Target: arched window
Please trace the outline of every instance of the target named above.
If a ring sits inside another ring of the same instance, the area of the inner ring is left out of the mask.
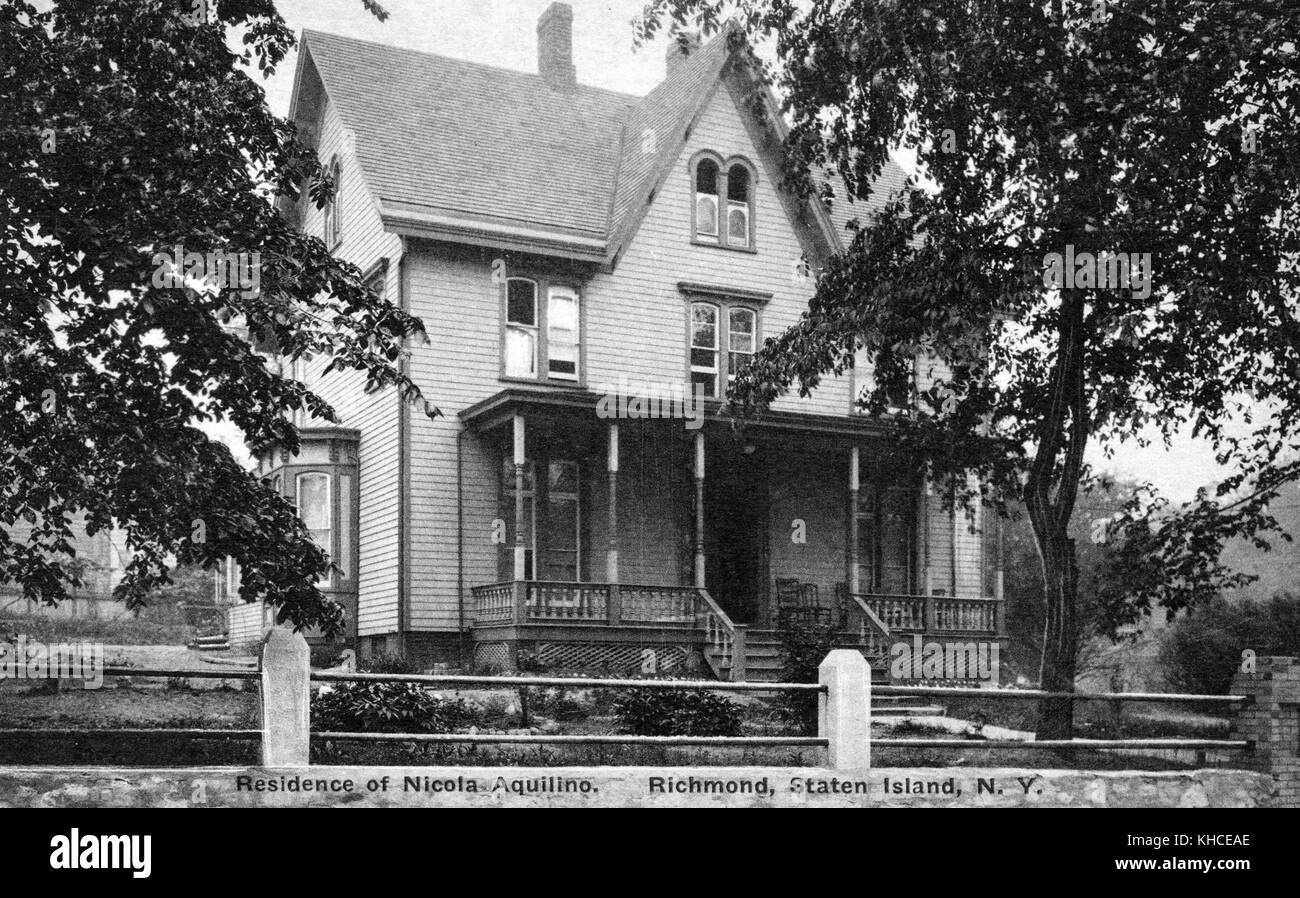
[[[690,374],[692,384],[703,384],[705,397],[714,398],[718,396],[718,352],[719,348],[718,319],[718,307],[710,303],[696,302],[691,304]]]
[[[719,166],[711,159],[706,158],[698,162],[695,172],[695,232],[697,238],[717,242],[719,235]]]
[[[728,376],[733,378],[754,355],[756,343],[756,315],[753,309],[741,307],[733,307],[728,310]]]
[[[694,203],[692,213],[693,240],[699,243],[752,252],[754,241],[754,201],[756,174],[754,167],[742,156],[733,156],[725,160],[712,150],[702,150],[692,159],[690,168]]]
[[[726,239],[729,246],[748,247],[750,240],[750,212],[751,194],[749,169],[740,163],[734,163],[727,171],[727,218]]]
[[[341,200],[342,196],[341,173],[341,164],[336,156],[331,161],[329,168],[329,175],[334,187],[333,195],[323,210],[324,216],[323,232],[325,245],[328,249],[332,249],[341,241]]]

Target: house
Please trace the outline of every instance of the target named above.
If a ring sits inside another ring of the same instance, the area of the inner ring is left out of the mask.
[[[395,655],[417,662],[661,672],[698,668],[723,677],[773,678],[779,666],[774,627],[788,620],[830,621],[846,639],[880,659],[892,641],[923,632],[997,641],[1002,628],[996,555],[977,520],[943,511],[941,490],[912,471],[881,471],[873,462],[891,426],[854,408],[870,366],[826,380],[810,398],[784,397],[758,423],[737,431],[722,402],[728,381],[764,341],[796,322],[812,292],[807,269],[840,245],[848,221],[872,209],[802,200],[779,188],[779,121],[772,101],[726,33],[702,46],[669,46],[664,82],[643,98],[582,85],[572,62],[570,6],[554,2],[538,20],[538,72],[523,73],[311,31],[303,33],[290,114],[341,184],[332,206],[298,205],[297,221],[427,325],[429,344],[411,343],[401,364],[443,414],[433,419],[387,390],[367,392],[362,375],[322,372],[324,359],[282,362],[340,413],[339,427],[303,420],[303,450],[261,458],[258,468],[292,501],[341,569],[323,588],[346,604],[360,658]],[[882,199],[905,178],[891,163],[876,186]],[[931,364],[917,361],[918,378],[932,377]]]

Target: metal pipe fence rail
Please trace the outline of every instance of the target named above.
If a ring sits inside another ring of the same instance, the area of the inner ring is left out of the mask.
[[[1214,703],[1237,709],[1247,696],[1156,693],[1067,693],[1038,690],[997,690],[954,687],[871,685],[869,667],[860,652],[835,649],[820,666],[818,683],[767,683],[736,681],[611,679],[584,677],[393,674],[310,670],[306,645],[300,635],[273,629],[264,647],[260,669],[185,669],[105,667],[104,676],[181,679],[257,680],[261,684],[261,729],[145,728],[0,728],[0,735],[52,738],[163,736],[260,740],[266,766],[307,766],[311,740],[381,743],[607,745],[730,747],[826,747],[831,767],[868,767],[870,747],[993,750],[1145,749],[1250,751],[1254,743],[1243,739],[1157,738],[1083,739],[871,738],[871,695],[975,698],[981,701],[1068,699],[1072,701]],[[310,687],[312,683],[379,682],[449,687],[642,689],[671,691],[690,690],[741,693],[800,693],[817,695],[819,703],[817,736],[653,736],[614,734],[528,734],[360,732],[310,731]]]

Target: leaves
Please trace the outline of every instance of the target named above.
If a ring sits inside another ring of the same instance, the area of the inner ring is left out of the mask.
[[[45,11],[22,1],[0,6],[0,279],[0,528],[24,519],[28,528],[0,531],[0,582],[17,581],[27,596],[53,603],[65,598],[70,581],[53,554],[67,534],[66,518],[83,511],[92,528],[123,527],[132,553],[118,595],[137,606],[175,562],[211,567],[230,555],[241,564],[244,599],[271,602],[281,621],[335,631],[342,625],[342,611],[314,586],[329,564],[289,505],[199,429],[209,421],[235,424],[255,452],[299,448],[291,413],[300,409],[334,422],[331,407],[254,351],[249,341],[275,346],[285,358],[327,356],[335,369],[364,371],[371,384],[393,387],[410,402],[424,401],[419,390],[395,365],[403,340],[424,336],[421,323],[370,292],[355,266],[333,258],[319,240],[296,231],[291,213],[301,201],[325,202],[332,191],[313,149],[266,107],[263,89],[243,67],[272,72],[294,40],[271,0],[220,3],[218,20],[194,27],[180,20],[176,0],[58,0]],[[256,284],[229,278],[205,285],[161,278],[158,256],[176,253],[237,259]],[[44,152],[39,132],[52,127],[58,132],[53,152]],[[243,51],[231,52],[225,37],[242,29]],[[189,538],[195,519],[206,522],[206,541]],[[382,20],[382,7],[365,3]]]

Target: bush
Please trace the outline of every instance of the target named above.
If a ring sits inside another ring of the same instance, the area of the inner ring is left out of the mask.
[[[705,736],[738,736],[741,729],[741,716],[739,706],[732,701],[705,690],[630,689],[618,697],[612,705],[619,731],[635,735],[663,736],[676,735]]]
[[[417,674],[421,672],[414,664],[399,655],[384,654],[358,664],[358,670],[362,672],[392,674]]]
[[[448,733],[480,724],[481,713],[463,700],[446,700],[429,693],[423,686],[411,683],[358,682],[339,684],[327,692],[323,690],[313,697],[311,708],[313,730],[349,732],[415,732]]]
[[[1300,598],[1284,593],[1264,602],[1248,600],[1229,601],[1219,598],[1195,608],[1179,619],[1163,634],[1158,659],[1168,683],[1177,690],[1205,694],[1225,694],[1229,690],[1231,678],[1240,668],[1245,650],[1253,651],[1256,656],[1279,655],[1300,656]]]
[[[780,630],[783,681],[794,683],[816,683],[819,678],[818,667],[835,646],[837,634],[836,628],[826,625],[790,624]],[[775,701],[779,715],[806,735],[815,735],[817,730],[818,706],[818,694],[809,692],[782,692]]]

